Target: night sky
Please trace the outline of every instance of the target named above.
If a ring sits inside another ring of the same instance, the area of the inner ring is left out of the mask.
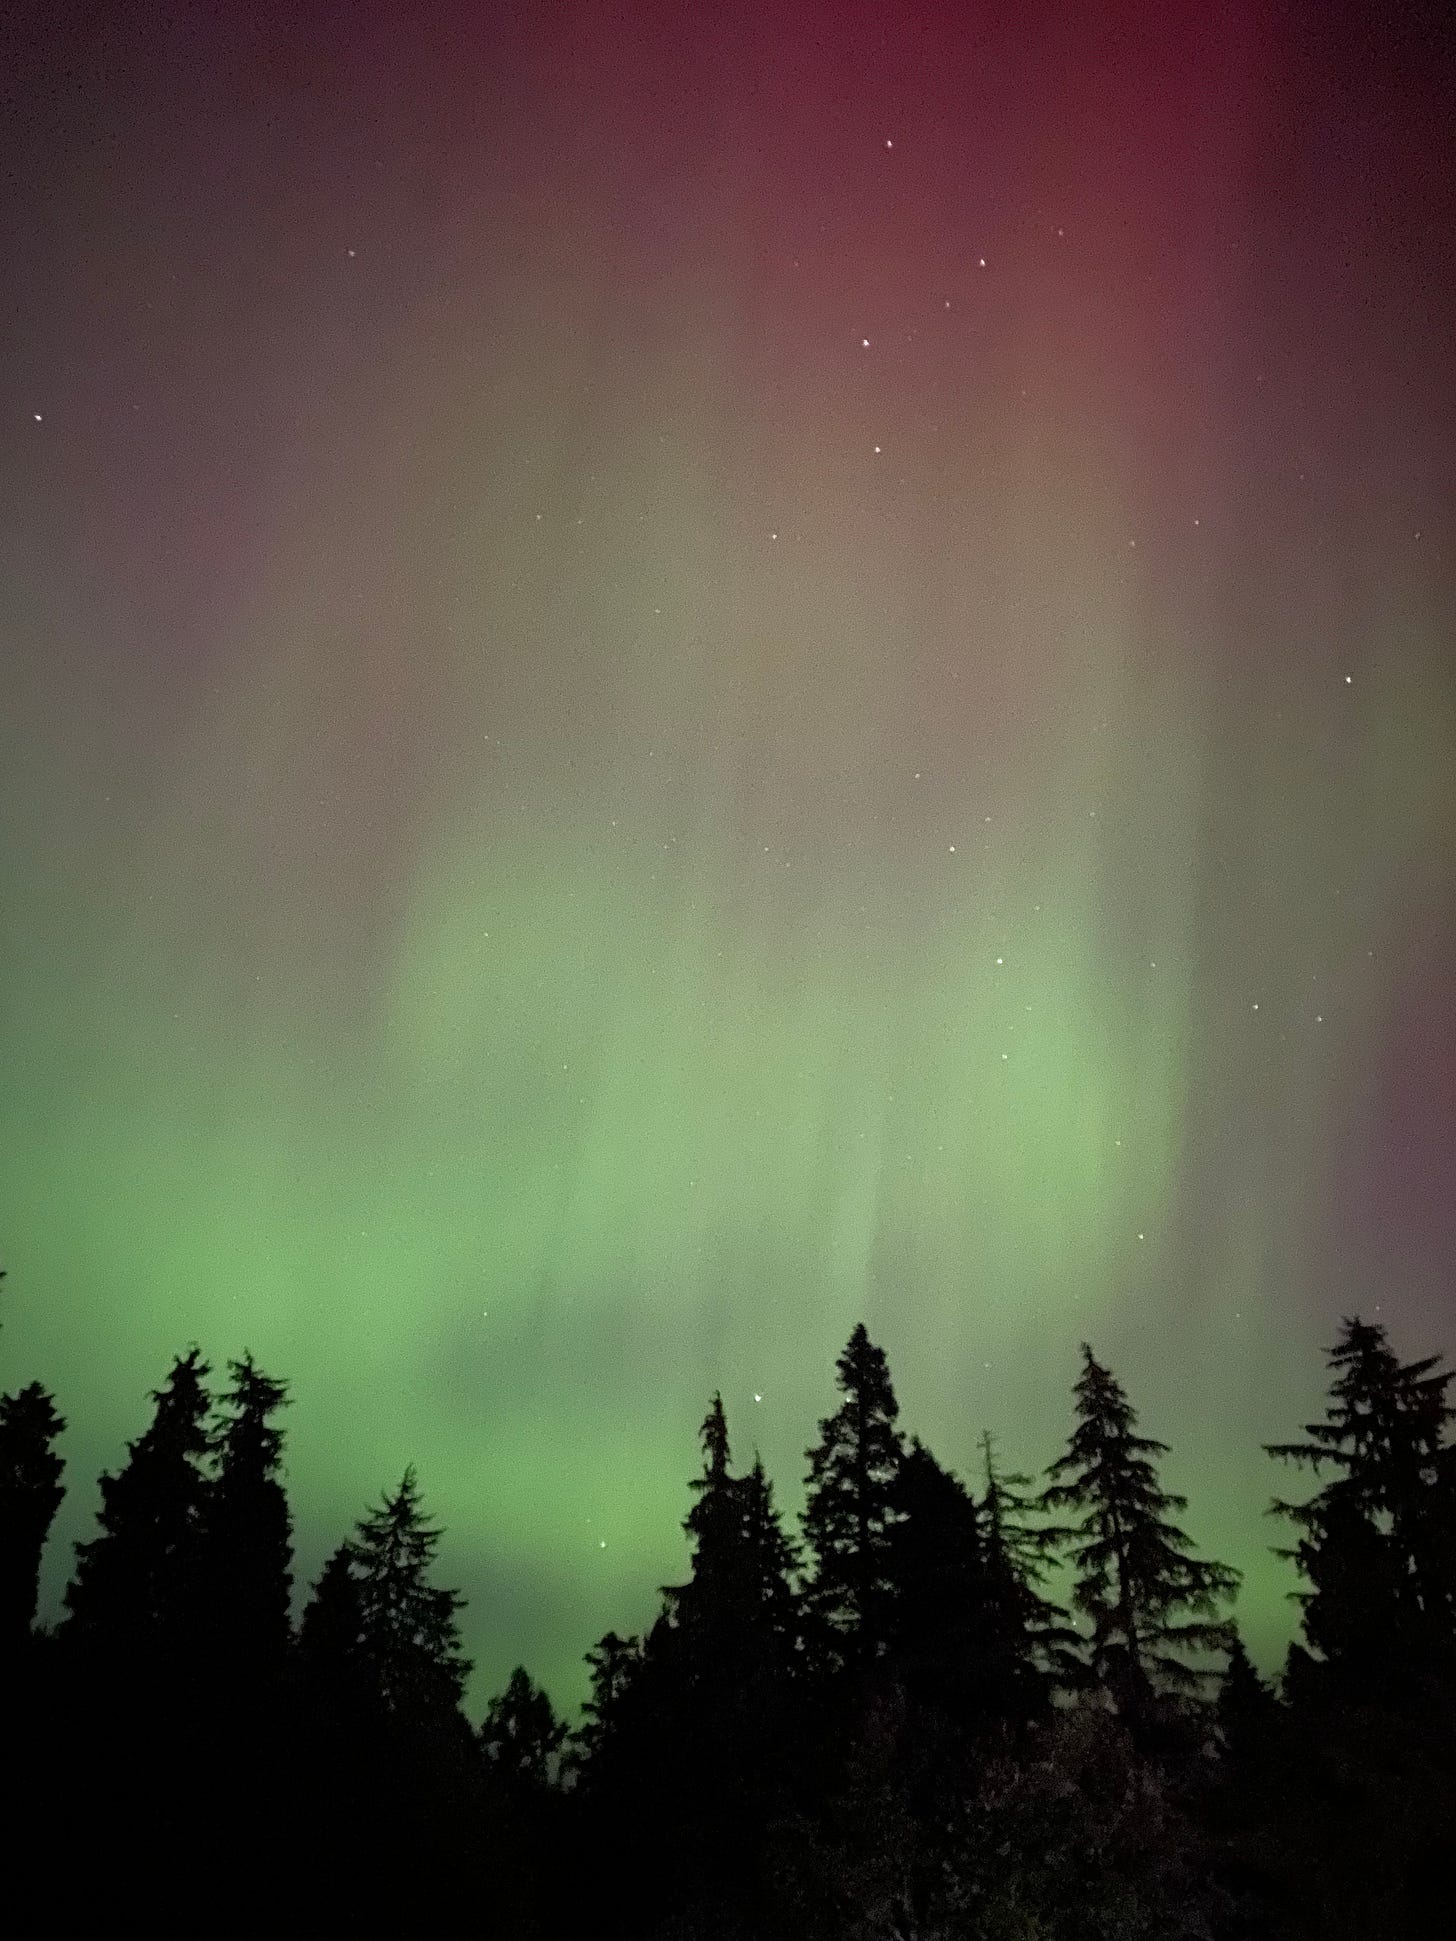
[[[1290,1434],[1315,1404],[1338,1316],[1377,1310],[1403,1351],[1456,1346],[1456,249],[1450,52],[1435,7],[1370,26],[1325,5],[552,4],[304,8],[265,4],[7,10],[0,64],[12,158],[0,179],[0,1156],[1,1386],[42,1378],[67,1416],[71,1490],[48,1561],[50,1611],[112,1464],[174,1353],[196,1338],[216,1364],[247,1347],[294,1386],[289,1465],[303,1578],[411,1459],[446,1534],[440,1574],[466,1591],[476,1708],[519,1659],[570,1705],[591,1640],[650,1618],[656,1586],[679,1575],[696,1426],[718,1385],[743,1459],[758,1445],[790,1508],[852,1324],[885,1345],[908,1424],[968,1473],[982,1426],[1027,1468],[1058,1453],[1084,1336],[1166,1440],[1196,1542],[1247,1571],[1240,1616],[1266,1662],[1291,1626],[1260,1440]]]

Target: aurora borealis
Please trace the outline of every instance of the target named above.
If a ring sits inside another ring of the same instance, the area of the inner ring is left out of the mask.
[[[1437,10],[1378,27],[1328,8],[586,4],[515,8],[130,10],[12,33],[20,153],[4,197],[3,695],[0,699],[0,1255],[8,1269],[2,1381],[45,1379],[74,1428],[50,1591],[171,1354],[195,1338],[216,1365],[246,1346],[293,1386],[289,1465],[303,1576],[411,1459],[444,1540],[483,1694],[521,1659],[569,1704],[593,1637],[638,1626],[676,1569],[697,1420],[720,1385],[740,1454],[757,1444],[789,1505],[854,1321],[885,1345],[908,1425],[968,1471],[982,1426],[1028,1468],[1057,1452],[1083,1337],[1114,1365],[1170,1460],[1199,1547],[1246,1570],[1241,1617],[1266,1653],[1289,1629],[1260,1446],[1306,1419],[1339,1315],[1379,1307],[1401,1348],[1456,1348],[1456,1069],[1453,187]]]

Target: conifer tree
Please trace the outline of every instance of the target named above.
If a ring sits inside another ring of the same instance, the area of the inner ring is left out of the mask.
[[[1009,1658],[1009,1682],[1019,1695],[1016,1716],[1031,1719],[1044,1711],[1051,1687],[1073,1692],[1086,1682],[1079,1635],[1060,1605],[1044,1591],[1054,1562],[1054,1532],[1048,1532],[1028,1475],[1002,1471],[997,1468],[990,1432],[982,1436],[984,1490],[981,1502],[989,1593],[1000,1614],[998,1629]]]
[[[695,1499],[684,1521],[684,1530],[692,1541],[692,1575],[686,1586],[664,1587],[671,1617],[682,1627],[703,1632],[726,1632],[735,1620],[734,1604],[740,1600],[743,1556],[743,1521],[741,1493],[730,1470],[730,1452],[726,1418],[720,1394],[714,1393],[700,1433],[704,1457],[703,1472],[688,1484]]]
[[[890,1625],[891,1651],[897,1672],[913,1695],[963,1724],[979,1723],[992,1700],[987,1688],[990,1608],[981,1525],[974,1500],[957,1477],[942,1467],[917,1436],[904,1452],[891,1490],[896,1517],[889,1530],[889,1573],[893,1588]]]
[[[788,1752],[791,1687],[799,1625],[792,1575],[794,1555],[773,1503],[771,1487],[758,1458],[748,1476],[734,1476],[721,1397],[714,1395],[702,1427],[703,1469],[690,1486],[695,1499],[683,1523],[692,1545],[692,1573],[685,1584],[664,1587],[662,1614],[647,1634],[625,1709],[618,1712],[614,1759],[619,1772],[630,1766],[658,1802],[653,1809],[665,1836],[700,1853],[716,1852],[719,1873],[757,1837]]]
[[[492,1698],[478,1733],[480,1748],[488,1767],[507,1785],[522,1791],[539,1791],[552,1784],[553,1763],[567,1735],[567,1727],[557,1719],[548,1694],[534,1683],[523,1667],[515,1667],[504,1690]]]
[[[129,1445],[128,1460],[117,1473],[102,1475],[98,1536],[77,1546],[75,1575],[66,1593],[67,1635],[140,1662],[177,1669],[192,1653],[200,1602],[202,1545],[209,1490],[203,1464],[209,1451],[207,1367],[196,1347],[176,1360],[164,1386],[153,1394],[155,1416],[146,1431]]]
[[[785,1676],[793,1667],[800,1631],[799,1600],[795,1586],[799,1560],[795,1543],[784,1528],[761,1457],[756,1452],[753,1466],[741,1482],[743,1529],[755,1648],[770,1677]]]
[[[1255,1669],[1236,1626],[1230,1626],[1230,1640],[1226,1664],[1219,1686],[1215,1708],[1219,1733],[1228,1752],[1236,1758],[1244,1758],[1264,1746],[1279,1716],[1280,1708],[1277,1698]]]
[[[355,1711],[367,1703],[362,1645],[363,1612],[351,1544],[341,1543],[327,1559],[303,1613],[299,1629],[298,1653],[305,1691],[319,1713],[341,1716]]]
[[[577,1733],[577,1764],[585,1762],[589,1769],[598,1765],[622,1737],[629,1722],[633,1690],[639,1678],[643,1661],[642,1645],[636,1637],[623,1637],[609,1630],[588,1653],[586,1659],[591,1675],[591,1692],[583,1707],[583,1723]]]
[[[438,1724],[450,1721],[458,1712],[469,1663],[460,1649],[458,1614],[464,1600],[453,1590],[436,1588],[427,1581],[441,1534],[424,1520],[415,1471],[409,1467],[398,1489],[361,1520],[350,1544],[350,1574],[359,1605],[359,1655],[362,1674],[371,1693],[389,1716],[406,1723]]]
[[[55,1409],[53,1397],[37,1382],[0,1399],[0,1647],[11,1645],[29,1635],[35,1614],[42,1554],[50,1528],[64,1493],[61,1479],[65,1464],[52,1446],[66,1425]]]
[[[720,1709],[740,1707],[750,1698],[749,1688],[776,1673],[786,1675],[794,1643],[796,1611],[791,1581],[795,1557],[773,1504],[772,1490],[759,1459],[746,1477],[732,1474],[727,1427],[720,1395],[714,1394],[700,1434],[704,1455],[703,1472],[688,1485],[695,1498],[683,1525],[692,1542],[692,1572],[686,1585],[664,1587],[666,1631],[663,1641],[681,1675],[700,1688],[716,1687]]]
[[[217,1471],[208,1506],[209,1627],[222,1664],[255,1677],[276,1675],[281,1669],[291,1640],[291,1518],[280,1474],[284,1433],[272,1419],[288,1401],[286,1384],[270,1379],[247,1354],[228,1364],[233,1384],[222,1397],[212,1439]]]
[[[1090,1672],[1134,1728],[1151,1721],[1160,1697],[1197,1694],[1207,1674],[1187,1663],[1183,1654],[1225,1649],[1228,1625],[1217,1618],[1219,1607],[1237,1589],[1238,1573],[1221,1564],[1192,1558],[1190,1539],[1170,1519],[1186,1507],[1186,1499],[1161,1489],[1155,1462],[1168,1446],[1136,1433],[1136,1415],[1119,1383],[1083,1344],[1083,1371],[1075,1387],[1077,1423],[1065,1454],[1050,1466],[1041,1504],[1048,1514],[1075,1512],[1075,1519],[1056,1532],[1075,1571],[1074,1605],[1090,1620]]]
[[[836,1412],[820,1422],[820,1441],[810,1450],[803,1531],[815,1567],[805,1595],[809,1609],[827,1633],[841,1664],[864,1664],[883,1654],[892,1628],[893,1579],[892,1532],[898,1517],[894,1496],[904,1446],[897,1425],[898,1407],[883,1351],[871,1342],[863,1323],[857,1325],[837,1365],[837,1384],[844,1399]]]
[[[1408,1682],[1425,1669],[1451,1666],[1456,1648],[1456,1574],[1452,1568],[1451,1453],[1444,1438],[1454,1412],[1445,1395],[1452,1377],[1435,1356],[1403,1364],[1391,1348],[1383,1326],[1348,1317],[1328,1358],[1331,1380],[1325,1418],[1306,1426],[1304,1441],[1268,1445],[1268,1454],[1328,1479],[1304,1504],[1277,1500],[1272,1509],[1295,1526],[1296,1542],[1280,1553],[1295,1561],[1309,1588],[1299,1593],[1305,1636],[1315,1655],[1306,1667],[1303,1689],[1331,1688],[1348,1697],[1372,1696]]]

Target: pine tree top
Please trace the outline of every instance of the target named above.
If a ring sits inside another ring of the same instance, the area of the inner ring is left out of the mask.
[[[0,1438],[15,1438],[16,1444],[48,1442],[64,1432],[67,1425],[56,1409],[54,1397],[40,1382],[34,1381],[12,1394],[0,1396]]]
[[[1305,1425],[1305,1440],[1265,1445],[1269,1456],[1318,1471],[1328,1466],[1359,1477],[1379,1494],[1376,1474],[1396,1460],[1431,1459],[1443,1443],[1447,1427],[1456,1417],[1456,1409],[1446,1399],[1453,1372],[1441,1369],[1441,1355],[1402,1363],[1391,1347],[1385,1325],[1346,1316],[1335,1344],[1326,1353],[1331,1376],[1325,1418]]]
[[[1072,1602],[1090,1621],[1092,1663],[1135,1713],[1146,1706],[1157,1682],[1178,1690],[1196,1691],[1206,1675],[1187,1664],[1184,1654],[1225,1648],[1228,1626],[1216,1614],[1240,1583],[1239,1573],[1224,1565],[1194,1558],[1190,1537],[1170,1519],[1186,1507],[1186,1498],[1161,1486],[1155,1464],[1167,1445],[1136,1433],[1137,1416],[1119,1382],[1084,1343],[1082,1373],[1074,1388],[1077,1420],[1066,1453],[1050,1466],[1040,1505],[1045,1512],[1076,1512],[1074,1519],[1046,1533],[1064,1549],[1077,1577]]]
[[[728,1475],[730,1459],[729,1437],[721,1394],[715,1391],[700,1431],[700,1439],[704,1453],[704,1475],[690,1486],[701,1489],[721,1480]]]
[[[269,1418],[291,1403],[287,1384],[270,1378],[256,1364],[250,1352],[228,1364],[232,1384],[219,1399],[217,1417],[212,1434],[214,1451],[221,1460],[224,1476],[261,1478],[275,1475],[281,1463],[285,1433]]]

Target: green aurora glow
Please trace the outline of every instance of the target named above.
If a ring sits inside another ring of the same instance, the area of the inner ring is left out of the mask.
[[[469,1605],[478,1698],[522,1658],[568,1702],[594,1636],[639,1625],[676,1571],[697,1420],[721,1386],[741,1458],[758,1446],[790,1504],[843,1340],[860,1317],[887,1349],[909,1427],[968,1470],[983,1425],[1027,1467],[1056,1453],[1082,1337],[1117,1368],[1187,1491],[1197,1542],[1247,1570],[1242,1617],[1266,1654],[1288,1627],[1258,1444],[1304,1419],[1337,1314],[1378,1302],[1413,1346],[1439,1345],[1450,1298],[1449,1140],[1452,808],[1451,566],[1431,320],[1413,306],[1419,185],[1396,234],[1378,235],[1400,155],[1358,124],[1342,169],[1278,149],[1290,104],[1334,84],[1234,24],[1175,22],[1089,69],[1054,30],[1050,85],[1010,29],[986,57],[1005,85],[969,144],[985,186],[952,196],[935,49],[891,47],[883,91],[853,39],[815,53],[808,12],[785,27],[795,88],[747,30],[718,67],[586,8],[505,50],[488,98],[525,103],[478,130],[444,29],[401,80],[368,48],[280,107],[280,136],[241,81],[214,158],[203,101],[122,199],[59,123],[32,143],[74,155],[48,221],[92,209],[112,282],[161,306],[141,323],[38,229],[12,270],[27,277],[7,468],[3,897],[5,1381],[44,1378],[69,1420],[70,1487],[49,1588],[171,1354],[195,1337],[216,1365],[245,1346],[294,1385],[290,1463],[303,1575],[411,1459]],[[359,119],[429,206],[374,178]],[[1345,305],[1315,358],[1309,328],[1337,288]]]

